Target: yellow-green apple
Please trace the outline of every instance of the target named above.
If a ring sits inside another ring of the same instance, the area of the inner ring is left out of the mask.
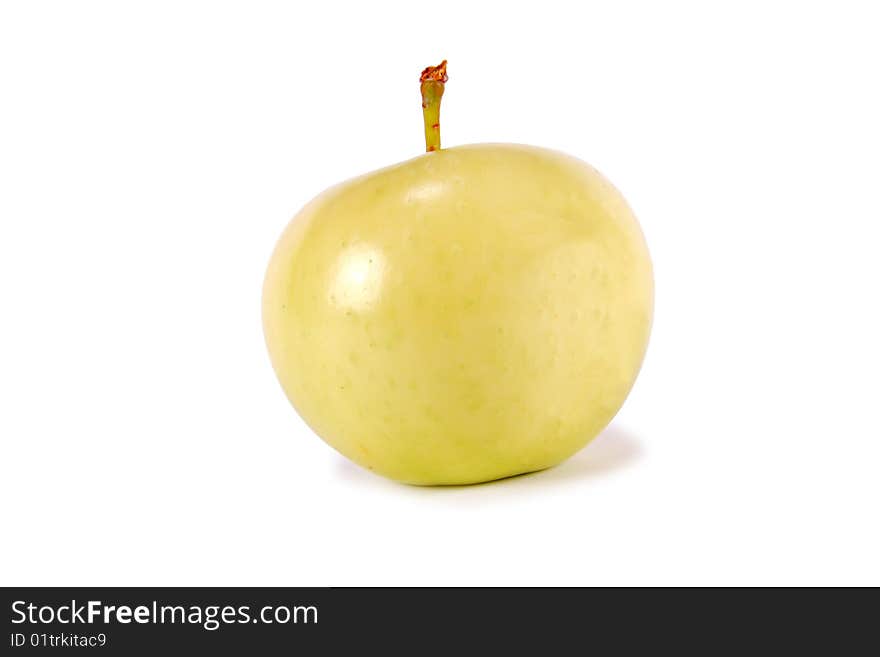
[[[652,320],[653,283],[650,259],[639,224],[621,194],[592,167],[572,157],[546,149],[516,145],[488,144],[439,149],[439,102],[446,79],[445,64],[425,70],[421,82],[428,153],[338,185],[312,200],[286,228],[270,261],[263,291],[263,324],[272,364],[290,401],[318,436],[354,462],[392,479],[415,484],[462,484],[480,482],[545,468],[565,460],[595,437],[617,412],[631,388],[644,357]]]

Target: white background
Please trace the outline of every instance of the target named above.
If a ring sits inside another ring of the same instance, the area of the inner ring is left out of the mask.
[[[878,377],[880,209],[880,21],[872,2],[463,3],[236,2],[4,2],[0,14],[0,583],[8,585],[880,584]],[[568,463],[544,473],[468,488],[422,489],[393,484],[356,468],[313,436],[288,405],[271,370],[260,330],[260,289],[266,261],[283,226],[309,198],[337,181],[416,155],[423,149],[417,73],[445,57],[451,62],[443,112],[444,146],[483,141],[524,142],[561,149],[595,164],[625,193],[640,218],[654,257],[657,289],[655,327],[641,379],[610,429]]]

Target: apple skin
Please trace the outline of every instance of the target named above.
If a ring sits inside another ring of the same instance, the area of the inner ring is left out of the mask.
[[[591,166],[558,152],[528,146],[487,144],[456,147],[429,153],[333,187],[309,203],[286,228],[270,260],[263,291],[263,324],[271,361],[286,395],[309,426],[332,447],[362,466],[396,481],[425,485],[477,483],[546,468],[567,459],[597,435],[619,410],[634,382],[646,350],[653,314],[653,270],[640,226],[620,193]]]

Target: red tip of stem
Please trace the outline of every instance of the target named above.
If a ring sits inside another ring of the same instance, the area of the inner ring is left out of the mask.
[[[447,60],[443,60],[438,66],[429,66],[422,71],[420,78],[420,82],[433,81],[445,83],[448,79],[446,68],[447,68]]]

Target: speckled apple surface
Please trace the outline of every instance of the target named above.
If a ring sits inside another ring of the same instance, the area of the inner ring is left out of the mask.
[[[330,188],[306,206],[286,228],[270,260],[263,291],[263,325],[271,360],[285,393],[309,426],[332,447],[362,466],[393,479],[414,484],[467,484],[543,469],[563,461],[593,439],[619,410],[634,382],[644,356],[652,322],[653,286],[651,263],[641,229],[621,194],[591,166],[558,152],[526,146],[484,144],[443,149]]]

